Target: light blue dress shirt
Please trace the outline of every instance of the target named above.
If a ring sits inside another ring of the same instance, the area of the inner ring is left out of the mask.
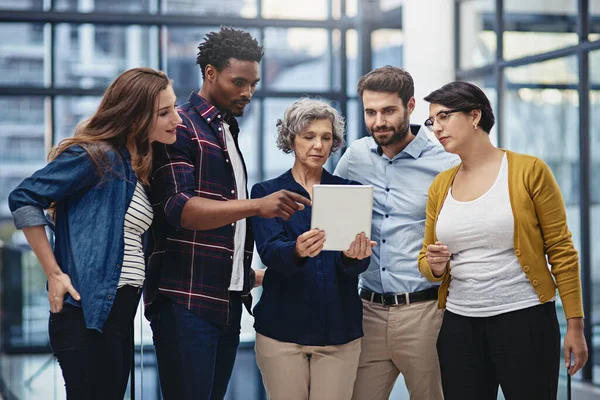
[[[359,287],[378,293],[394,294],[424,290],[436,285],[423,277],[418,269],[417,259],[424,237],[428,190],[435,177],[441,172],[454,166],[460,161],[458,157],[445,151],[441,145],[436,144],[428,138],[424,128],[412,125],[410,134],[418,133],[405,149],[391,159],[385,155],[370,136],[354,141],[337,164],[334,174],[344,178],[374,186],[374,199],[371,238],[378,245],[374,247],[369,268],[360,275]]]

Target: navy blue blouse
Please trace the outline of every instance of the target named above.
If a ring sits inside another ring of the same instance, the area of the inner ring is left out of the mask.
[[[304,210],[298,211],[287,222],[280,218],[270,218],[253,217],[252,222],[257,248],[262,261],[267,267],[263,282],[263,293],[254,310],[255,328],[258,333],[276,340],[304,345],[320,346],[345,344],[363,336],[362,325],[362,303],[357,293],[358,275],[368,268],[369,258],[360,261],[344,258],[341,251],[322,251],[317,257],[300,259],[296,263],[293,257],[297,237],[310,229],[311,207],[307,206]],[[277,178],[256,184],[252,189],[251,198],[260,198],[283,189],[310,197],[304,188],[296,182],[290,170]],[[359,183],[335,176],[323,170],[321,184],[357,184]]]

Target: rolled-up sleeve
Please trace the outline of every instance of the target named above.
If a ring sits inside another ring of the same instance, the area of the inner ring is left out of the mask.
[[[81,146],[73,146],[63,152],[43,168],[35,172],[31,177],[27,178],[16,188],[10,194],[8,199],[9,207],[12,213],[16,229],[33,226],[47,225],[48,221],[44,214],[44,210],[48,208],[54,203],[63,200],[72,194],[87,187],[91,187],[100,181],[100,175],[98,169],[87,152]]]
[[[152,188],[153,202],[159,203],[170,225],[182,230],[181,218],[184,207],[188,200],[195,196],[196,185],[196,169],[194,165],[194,154],[202,150],[192,139],[190,132],[186,126],[180,125],[177,129],[177,139],[175,144],[169,145],[154,143],[154,170],[152,180]]]

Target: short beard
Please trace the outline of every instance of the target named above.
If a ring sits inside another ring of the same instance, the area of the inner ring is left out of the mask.
[[[408,115],[406,115],[404,120],[397,126],[392,127],[393,133],[389,139],[383,141],[379,140],[376,136],[377,131],[370,133],[377,145],[381,147],[387,147],[402,142],[407,136],[409,132],[410,124],[408,120]]]

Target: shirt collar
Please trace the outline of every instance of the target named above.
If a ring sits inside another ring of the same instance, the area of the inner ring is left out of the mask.
[[[194,109],[209,125],[218,124],[225,120],[230,126],[230,131],[235,137],[239,132],[239,126],[237,121],[234,117],[222,112],[215,106],[210,103],[196,92],[192,92],[188,99],[189,103],[193,106]]]
[[[405,153],[409,155],[415,159],[418,159],[420,155],[426,146],[429,140],[427,134],[422,126],[410,124],[410,133],[416,137],[400,152],[394,158],[398,157],[400,154]],[[370,150],[380,155],[380,156],[384,154],[380,146],[371,138],[371,143]]]
[[[294,179],[291,169],[290,169],[280,176],[280,179],[282,179],[282,187],[287,190],[297,193],[299,188],[304,191],[303,187]],[[323,171],[320,184],[332,184],[336,183],[334,176],[325,169],[323,167]]]

